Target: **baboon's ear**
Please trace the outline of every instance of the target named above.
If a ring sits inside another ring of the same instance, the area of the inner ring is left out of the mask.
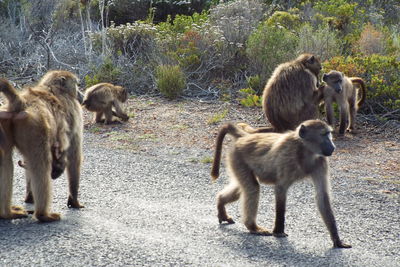
[[[301,125],[299,131],[299,135],[301,138],[305,138],[306,134],[306,130],[307,131],[305,126],[303,125]]]
[[[308,58],[307,62],[308,60],[308,63],[313,64],[314,64],[315,58],[315,57],[316,56],[312,55]]]
[[[324,73],[322,78],[324,82],[327,82],[328,76],[328,75]]]

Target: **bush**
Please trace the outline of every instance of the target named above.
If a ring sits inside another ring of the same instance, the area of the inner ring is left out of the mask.
[[[375,29],[375,28],[372,24],[368,23],[364,28],[359,39],[356,44],[360,52],[366,55],[377,54],[384,54],[386,49],[385,46],[385,39],[386,39],[383,33]]]
[[[247,42],[246,54],[247,54],[250,63],[249,70],[252,74],[260,75],[260,77],[263,85],[269,76],[270,77],[273,71],[277,66],[279,64],[291,60],[295,58],[298,41],[297,37],[290,31],[282,27],[273,27],[269,26],[265,23],[262,23],[250,36]]]
[[[375,54],[368,56],[357,56],[344,58],[343,56],[332,58],[330,61],[324,62],[324,71],[327,72],[330,70],[336,70],[344,72],[348,77],[357,76],[361,77],[365,80],[367,87],[367,96],[366,103],[369,109],[362,108],[363,110],[377,114],[383,115],[387,118],[400,120],[400,115],[394,111],[400,109],[400,72],[398,71],[400,68],[400,63],[395,56],[383,56]]]
[[[281,11],[277,11],[272,14],[272,16],[268,18],[267,22],[266,22],[268,26],[282,26],[286,28],[287,29],[293,30],[298,29],[301,25],[301,21],[299,15],[295,14],[290,14],[289,12]]]
[[[162,65],[157,67],[156,72],[156,81],[157,87],[161,93],[170,99],[174,99],[181,95],[186,85],[185,77],[179,66],[175,65]]]
[[[310,24],[305,24],[299,31],[299,40],[298,49],[299,53],[311,53],[316,55],[323,61],[331,58],[336,55],[341,54],[341,44],[337,36],[336,32],[332,30],[327,26],[321,26],[314,30]]]
[[[119,75],[121,74],[121,70],[117,67],[114,64],[110,58],[108,58],[104,60],[104,62],[99,66],[101,67],[93,67],[92,73],[85,76],[85,81],[86,87],[89,87],[99,83],[105,82],[112,83],[118,83]]]

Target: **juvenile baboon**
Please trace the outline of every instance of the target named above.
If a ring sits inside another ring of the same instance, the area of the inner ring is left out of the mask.
[[[8,83],[0,89],[6,96],[8,100],[8,111],[18,112],[23,111],[27,114],[25,119],[12,120],[12,137],[15,145],[23,157],[26,171],[27,185],[27,199],[30,193],[35,203],[35,209],[34,216],[40,221],[49,222],[59,220],[61,216],[57,213],[49,213],[51,197],[51,180],[53,160],[60,161],[66,160],[66,165],[69,183],[68,207],[82,208],[77,198],[78,194],[82,156],[82,110],[78,101],[77,77],[68,71],[49,71],[40,81],[38,85],[19,93]],[[2,161],[1,172],[8,175],[2,175],[1,180],[12,180],[12,163],[10,159],[6,162]],[[0,200],[4,210],[9,210],[9,204],[3,206],[3,201],[12,190],[9,183],[1,193]],[[12,148],[4,151],[7,156],[11,155]]]
[[[326,157],[331,155],[335,149],[331,135],[332,129],[324,122],[317,120],[309,120],[304,122],[294,131],[289,131],[285,133],[258,133],[250,134],[231,124],[224,125],[217,136],[215,154],[211,174],[213,180],[218,179],[223,139],[229,133],[235,140],[227,159],[228,172],[230,176],[230,182],[217,196],[218,219],[220,223],[224,222],[233,223],[232,218],[227,215],[225,205],[238,200],[241,196],[244,223],[251,233],[263,235],[273,235],[277,237],[287,237],[284,231],[285,211],[288,188],[296,181],[310,176],[316,188],[316,199],[319,211],[329,231],[334,247],[343,248],[352,247],[340,241],[333,212],[330,203],[328,173],[328,161]],[[276,210],[275,226],[272,233],[260,226],[256,222],[260,190],[260,183],[275,184]]]
[[[348,131],[353,132],[355,131],[355,118],[357,110],[359,109],[364,102],[366,97],[366,89],[365,84],[362,78],[345,76],[342,72],[333,70],[328,73],[323,75],[323,80],[326,84],[323,88],[323,93],[325,105],[327,120],[330,125],[334,127],[335,123],[332,103],[335,102],[338,104],[340,111],[340,119],[339,134],[343,135],[348,124]],[[357,88],[354,84],[358,84],[361,91],[361,97],[357,99]]]
[[[95,112],[94,119],[95,123],[102,123],[109,124],[113,122],[112,117],[113,115],[118,117],[125,121],[129,120],[129,116],[123,111],[120,104],[126,102],[128,95],[127,91],[125,88],[108,83],[100,83],[86,89],[84,100],[82,105],[86,107],[86,109],[90,111]],[[105,118],[105,122],[102,118],[104,114]],[[115,110],[114,112],[113,107]]]
[[[271,128],[260,128],[257,132],[269,132],[274,131],[279,132],[283,132],[287,130],[293,130],[303,121],[311,119],[316,119],[318,115],[318,105],[322,97],[320,90],[317,89],[318,79],[318,75],[321,69],[321,64],[318,58],[310,54],[302,54],[295,60],[281,64],[276,68],[265,86],[263,94],[263,108],[265,115],[273,127]]]

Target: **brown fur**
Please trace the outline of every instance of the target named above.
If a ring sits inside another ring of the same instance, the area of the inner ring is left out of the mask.
[[[95,112],[94,121],[97,123],[104,122],[107,124],[113,123],[112,116],[114,115],[120,118],[124,121],[128,121],[129,117],[121,108],[121,103],[126,102],[128,95],[126,89],[120,86],[116,86],[109,83],[100,83],[86,89],[85,95],[84,99],[83,104],[89,111]],[[114,107],[115,108],[115,112],[111,109]],[[105,121],[102,118],[104,113]]]
[[[338,104],[340,111],[340,119],[339,134],[343,135],[348,125],[348,131],[355,133],[355,118],[357,111],[365,101],[366,95],[366,88],[363,79],[356,77],[349,78],[339,71],[330,71],[329,73],[323,75],[323,80],[327,83],[323,88],[323,92],[327,119],[328,123],[333,126],[335,125],[333,109],[332,103],[335,102]],[[357,88],[355,84],[360,85],[361,94],[361,98],[357,100]]]
[[[19,111],[14,108],[20,106],[27,115],[25,119],[17,120],[12,120],[12,140],[24,158],[27,181],[27,201],[30,196],[35,203],[35,210],[34,215],[39,221],[48,222],[59,220],[61,215],[49,212],[51,197],[51,180],[53,161],[58,160],[66,161],[69,184],[68,206],[76,208],[82,208],[77,198],[79,185],[82,156],[82,110],[77,100],[78,96],[77,77],[68,71],[49,71],[41,80],[37,86],[28,89],[21,93],[16,92],[11,86],[4,87],[3,91],[8,99],[8,110]],[[10,204],[9,195],[12,190],[9,183],[2,191],[0,197],[2,208],[1,217],[9,217]],[[2,176],[1,180],[12,180],[12,162],[8,159],[1,167]],[[12,144],[9,149],[3,151],[6,158],[10,157],[12,152]],[[25,102],[25,106],[20,104]]]
[[[219,168],[223,139],[226,134],[232,135],[235,140],[227,159],[228,172],[230,176],[230,182],[217,196],[217,205],[219,222],[233,223],[232,218],[227,215],[225,205],[241,198],[243,209],[243,217],[244,223],[251,233],[263,235],[273,235],[277,237],[285,237],[284,226],[287,189],[295,182],[310,176],[315,185],[318,208],[329,231],[335,247],[347,248],[351,246],[342,243],[339,237],[329,197],[328,163],[327,156],[331,155],[335,147],[332,142],[330,133],[332,129],[324,122],[317,120],[309,120],[304,122],[294,131],[289,131],[285,133],[258,133],[250,134],[231,124],[225,125],[220,131],[217,137],[215,155],[211,175],[214,181],[219,175]],[[272,233],[257,224],[256,219],[258,208],[260,189],[260,183],[275,184],[276,206],[276,216],[275,227]]]
[[[321,64],[318,58],[310,54],[302,54],[296,59],[290,62],[283,63],[277,67],[268,81],[265,87],[263,95],[263,109],[266,116],[273,127],[272,129],[260,129],[259,132],[269,132],[274,131],[279,132],[283,132],[287,130],[293,130],[303,121],[311,119],[316,119],[318,115],[318,104],[321,99],[321,92],[317,89],[318,75],[321,69]]]

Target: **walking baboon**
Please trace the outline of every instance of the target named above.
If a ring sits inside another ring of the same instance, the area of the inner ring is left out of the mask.
[[[287,130],[293,130],[303,121],[311,119],[316,119],[318,115],[318,105],[322,98],[321,92],[317,89],[318,79],[318,75],[321,69],[321,64],[318,58],[310,54],[302,54],[295,60],[281,64],[276,68],[265,86],[263,94],[263,108],[265,115],[273,127],[261,128],[257,132],[269,132],[274,131],[279,132],[283,132]]]
[[[362,78],[345,76],[342,72],[333,70],[328,73],[323,75],[323,80],[326,84],[323,88],[323,93],[325,105],[327,120],[330,125],[334,127],[335,123],[333,109],[333,101],[338,104],[340,111],[340,119],[339,134],[343,135],[348,124],[348,131],[355,132],[355,118],[357,110],[359,109],[364,102],[366,97],[366,89],[365,84]],[[361,91],[361,96],[358,100],[357,88],[354,84],[358,84]]]
[[[26,119],[12,120],[12,138],[23,157],[26,171],[28,197],[31,192],[35,205],[34,216],[40,221],[49,222],[59,220],[61,216],[57,213],[49,213],[51,197],[51,177],[53,160],[65,160],[53,156],[65,157],[69,183],[68,207],[82,208],[77,198],[78,194],[82,156],[82,110],[78,101],[77,76],[67,71],[49,71],[40,81],[38,85],[19,94],[10,84],[1,88],[8,100],[8,110],[14,112],[25,111]],[[2,162],[1,170],[2,174],[2,180],[12,180],[12,161]],[[12,190],[8,183],[0,197],[1,205],[3,205],[3,201]],[[4,152],[7,156],[11,156],[12,147]],[[3,206],[3,210],[9,210],[9,204]]]
[[[329,231],[334,247],[343,248],[352,247],[340,241],[333,212],[330,204],[328,172],[328,161],[326,157],[331,155],[335,149],[331,135],[332,128],[322,121],[316,120],[309,120],[304,122],[294,131],[289,131],[285,133],[258,133],[250,134],[231,124],[224,125],[217,136],[215,154],[211,174],[213,180],[218,179],[223,139],[229,133],[235,140],[231,151],[228,156],[227,161],[230,177],[230,183],[217,196],[218,219],[220,223],[224,222],[233,223],[233,219],[227,215],[225,205],[238,200],[241,196],[244,223],[251,233],[263,235],[273,235],[277,237],[287,237],[284,231],[285,211],[288,188],[296,181],[310,176],[316,188],[316,199],[319,211]],[[275,226],[272,233],[260,226],[256,222],[260,190],[260,183],[275,184],[276,210]]]
[[[128,95],[127,91],[125,88],[108,83],[100,83],[86,89],[84,100],[82,105],[86,107],[86,109],[90,111],[95,112],[94,119],[95,123],[102,123],[109,124],[113,122],[112,117],[113,115],[118,117],[125,121],[129,120],[129,116],[123,111],[120,104],[126,102]],[[105,122],[102,118],[104,114],[105,118]],[[113,107],[115,110],[114,112]]]

